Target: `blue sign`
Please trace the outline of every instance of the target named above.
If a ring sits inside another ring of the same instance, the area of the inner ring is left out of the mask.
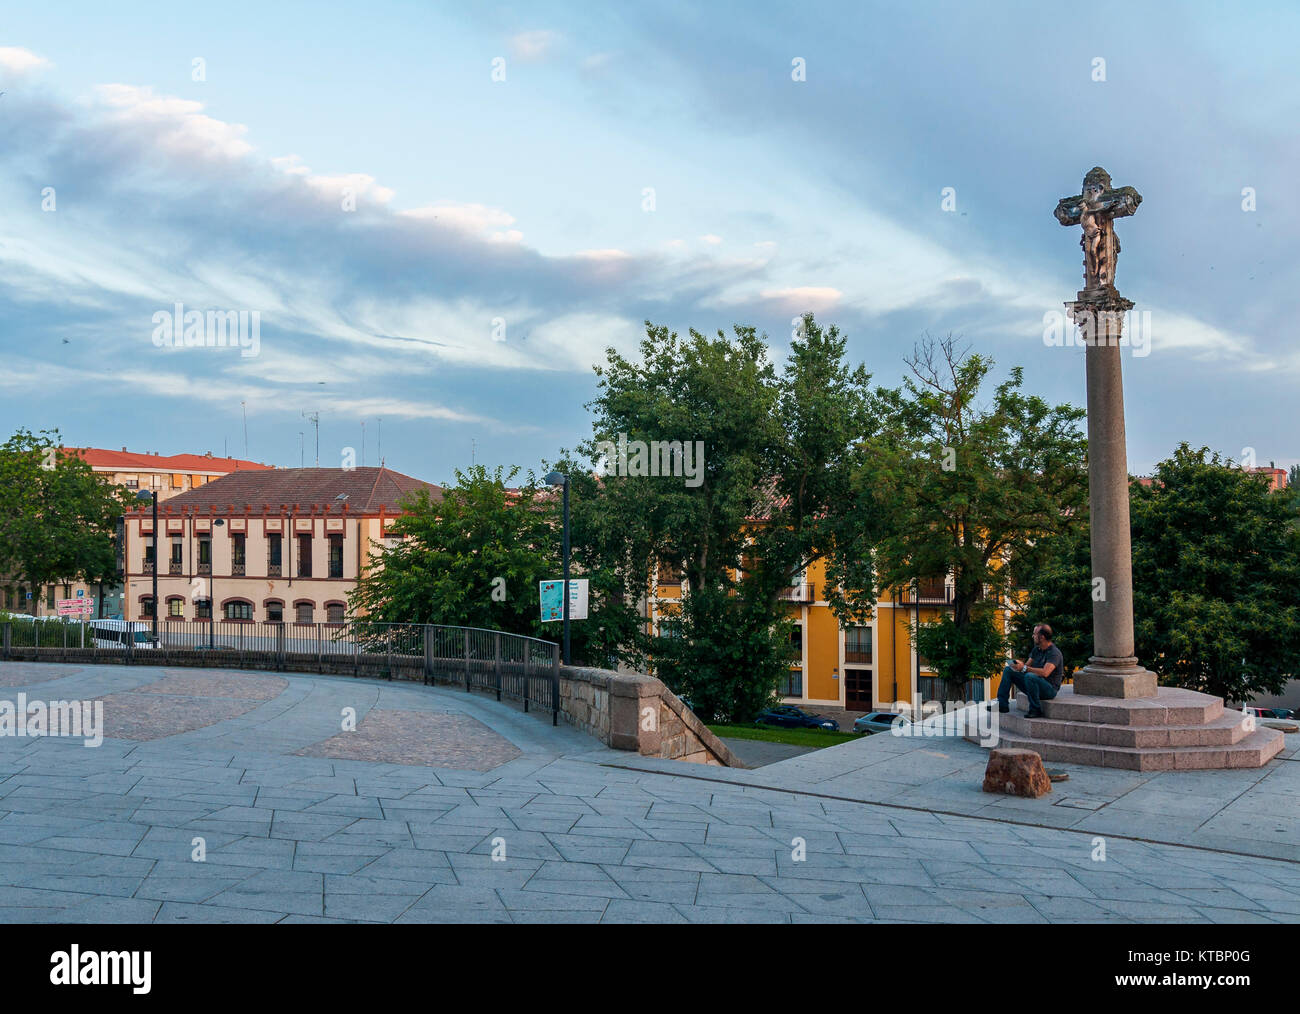
[[[563,619],[563,580],[545,580],[539,582],[540,592],[541,622],[551,622]]]
[[[76,598],[83,598],[85,595],[85,589],[78,589],[76,593]]]

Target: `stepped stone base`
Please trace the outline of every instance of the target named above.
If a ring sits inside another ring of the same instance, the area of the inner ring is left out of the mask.
[[[1043,760],[1144,771],[1243,768],[1259,768],[1278,754],[1283,746],[1283,732],[1261,726],[1250,730],[1240,712],[1225,710],[1222,699],[1182,688],[1160,688],[1155,696],[1138,698],[1088,695],[1077,692],[1078,687],[1065,686],[1054,700],[1042,702],[1043,718],[1026,719],[1027,698],[1020,693],[1010,714],[999,715],[997,748],[1035,750]]]

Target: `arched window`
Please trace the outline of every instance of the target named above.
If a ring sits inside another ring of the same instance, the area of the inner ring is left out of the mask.
[[[299,600],[294,603],[295,613],[295,622],[302,624],[309,624],[314,623],[314,612],[315,604],[310,600]]]

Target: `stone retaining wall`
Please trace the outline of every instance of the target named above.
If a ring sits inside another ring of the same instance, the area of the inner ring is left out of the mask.
[[[658,679],[642,674],[617,673],[609,670],[564,666],[560,672],[560,712],[570,723],[615,749],[635,751],[641,755],[722,766],[743,767],[724,744]]]

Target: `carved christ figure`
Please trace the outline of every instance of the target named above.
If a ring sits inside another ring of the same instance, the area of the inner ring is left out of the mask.
[[[1080,242],[1084,255],[1085,290],[1114,289],[1116,265],[1120,247],[1113,225],[1114,218],[1132,215],[1143,199],[1133,187],[1112,188],[1110,175],[1102,167],[1094,167],[1085,177],[1081,195],[1060,199],[1054,213],[1061,225],[1082,225],[1083,233]]]

